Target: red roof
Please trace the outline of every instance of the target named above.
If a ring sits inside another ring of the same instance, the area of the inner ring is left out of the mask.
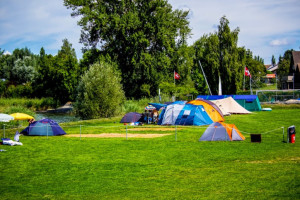
[[[269,78],[276,78],[276,75],[274,74],[267,74],[266,77]]]

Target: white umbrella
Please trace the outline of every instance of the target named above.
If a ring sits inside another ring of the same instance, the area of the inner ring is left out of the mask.
[[[10,115],[6,114],[0,113],[0,122],[8,122],[15,119],[14,118],[14,117]]]

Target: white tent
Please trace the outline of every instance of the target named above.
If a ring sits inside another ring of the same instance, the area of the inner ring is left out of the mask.
[[[212,100],[219,108],[222,111],[223,115],[238,114],[247,114],[251,113],[234,100],[232,97],[230,97],[226,98],[217,100]]]

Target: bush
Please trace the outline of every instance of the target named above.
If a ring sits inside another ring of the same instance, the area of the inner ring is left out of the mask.
[[[107,63],[101,62],[99,63],[93,64],[90,68],[82,77],[78,87],[78,93],[74,107],[77,115],[83,119],[90,119],[104,117],[111,117],[116,115],[120,113],[121,109],[121,104],[125,98],[118,72],[114,70],[113,66]]]

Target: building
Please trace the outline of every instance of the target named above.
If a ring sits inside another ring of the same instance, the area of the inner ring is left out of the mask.
[[[283,76],[283,81],[282,83],[283,89],[300,89],[300,51],[293,51],[292,54],[291,66],[289,75],[284,77]]]

